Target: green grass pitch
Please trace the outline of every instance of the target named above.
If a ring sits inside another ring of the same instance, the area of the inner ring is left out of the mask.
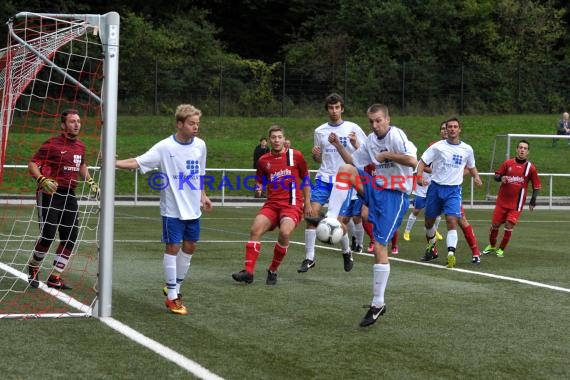
[[[570,261],[567,250],[567,231],[570,226],[566,211],[525,211],[503,259],[485,255],[480,266],[471,265],[469,251],[460,233],[457,270],[445,270],[443,260],[428,265],[419,263],[424,244],[421,216],[415,225],[410,242],[400,241],[400,254],[391,260],[391,274],[386,294],[387,312],[373,327],[361,328],[357,326],[366,311],[362,306],[370,302],[372,259],[369,255],[356,255],[354,269],[349,273],[343,272],[340,251],[322,246],[316,249],[317,266],[304,274],[297,274],[296,269],[304,257],[303,225],[296,231],[287,256],[279,272],[278,284],[272,287],[265,285],[265,270],[270,262],[275,232],[265,236],[253,283],[247,286],[235,283],[231,278],[232,272],[242,269],[245,243],[256,207],[216,207],[212,213],[203,215],[202,239],[182,291],[190,314],[186,316],[169,314],[163,304],[162,244],[158,241],[161,227],[158,206],[150,207],[117,207],[114,261],[113,318],[227,379],[361,379],[370,377],[388,379],[464,378],[477,379],[566,379],[570,377],[570,339],[567,334],[570,323]],[[1,320],[0,327],[4,343],[0,348],[4,379],[53,378],[136,379],[152,378],[189,379],[195,377],[182,368],[119,334],[94,318],[68,318],[56,320]],[[474,227],[481,248],[486,244],[491,210],[467,209],[467,216]]]

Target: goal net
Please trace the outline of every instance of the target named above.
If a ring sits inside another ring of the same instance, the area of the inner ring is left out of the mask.
[[[61,133],[61,112],[70,108],[78,110],[81,121],[80,139],[86,146],[85,158],[92,178],[97,182],[102,178],[101,157],[114,157],[114,146],[102,149],[105,145],[103,126],[106,120],[116,123],[116,99],[111,103],[116,95],[116,75],[114,79],[114,88],[109,88],[109,69],[116,67],[116,63],[110,65],[109,35],[118,25],[118,15],[114,13],[103,15],[64,15],[21,13],[8,21],[8,39],[6,47],[0,51],[0,88],[2,99],[0,114],[0,318],[13,317],[53,317],[97,315],[99,296],[99,276],[101,272],[100,201],[94,198],[89,185],[80,181],[75,190],[79,206],[77,218],[77,238],[62,276],[74,287],[70,291],[47,287],[46,280],[53,272],[60,237],[57,233],[39,268],[37,288],[30,286],[28,279],[28,265],[41,230],[36,203],[36,180],[29,175],[28,164],[33,155],[46,140]],[[72,228],[60,220],[55,227],[61,232],[62,228]],[[110,30],[107,20],[110,14],[116,23]],[[114,177],[109,177],[109,187],[114,188]],[[106,204],[112,198],[102,196]],[[118,28],[114,37],[118,40]],[[116,130],[111,130],[113,139]]]

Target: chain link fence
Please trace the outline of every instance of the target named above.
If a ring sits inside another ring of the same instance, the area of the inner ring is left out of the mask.
[[[367,67],[347,62],[341,64],[312,67],[282,63],[250,65],[239,63],[214,63],[197,67],[172,69],[156,61],[142,64],[134,70],[123,68],[119,92],[119,113],[124,114],[153,115],[171,113],[176,105],[182,102],[195,103],[209,115],[226,116],[274,116],[293,117],[319,114],[324,97],[333,91],[345,96],[347,109],[356,113],[364,112],[368,105],[377,102],[385,103],[400,114],[476,114],[557,113],[565,110],[570,101],[566,80],[570,75],[570,64],[485,64],[467,63],[456,65],[449,64],[404,62],[399,64],[381,64]]]

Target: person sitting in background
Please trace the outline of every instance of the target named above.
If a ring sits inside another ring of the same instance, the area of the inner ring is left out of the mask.
[[[570,135],[570,126],[569,113],[565,111],[562,115],[562,118],[558,121],[556,134],[559,135]],[[557,139],[553,139],[553,141],[552,146],[556,146],[558,140]],[[568,143],[570,146],[570,139]]]

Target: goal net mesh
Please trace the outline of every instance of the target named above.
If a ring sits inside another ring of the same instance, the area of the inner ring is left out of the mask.
[[[53,271],[55,252],[59,242],[57,234],[40,268],[38,288],[32,288],[28,283],[27,263],[30,258],[40,231],[35,200],[36,182],[28,173],[27,164],[40,145],[49,138],[58,135],[61,130],[60,114],[64,109],[73,108],[79,110],[82,124],[80,138],[86,145],[86,159],[91,177],[98,183],[100,176],[99,168],[101,125],[101,94],[103,83],[103,49],[97,28],[81,20],[64,20],[46,15],[29,15],[8,21],[9,35],[6,47],[0,51],[0,89],[2,93],[0,152],[0,318],[91,315],[97,295],[97,281],[99,254],[97,240],[99,201],[90,198],[89,186],[81,181],[76,189],[79,206],[78,222],[79,234],[63,276],[73,286],[73,290],[63,292],[46,286],[45,281]]]

